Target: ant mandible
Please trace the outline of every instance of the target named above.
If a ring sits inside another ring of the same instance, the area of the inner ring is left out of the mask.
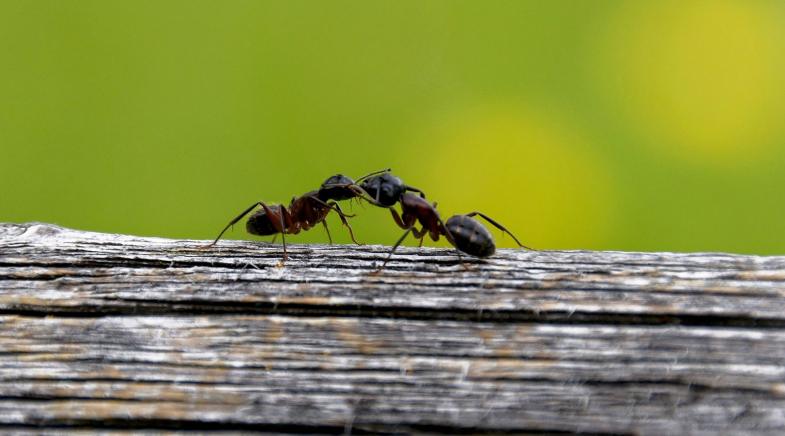
[[[201,248],[208,248],[214,246],[228,229],[257,207],[262,208],[251,215],[246,223],[246,230],[253,235],[265,236],[281,234],[284,253],[283,260],[288,259],[285,237],[286,234],[297,234],[301,231],[307,231],[321,222],[328,236],[328,240],[332,243],[331,236],[326,221],[327,216],[332,210],[337,213],[343,225],[347,227],[352,241],[359,245],[355,238],[351,227],[346,219],[355,216],[345,214],[340,208],[337,201],[356,197],[362,194],[356,187],[356,183],[346,176],[338,174],[327,179],[318,190],[311,191],[299,197],[294,197],[287,208],[281,204],[268,205],[261,201],[254,203],[227,224],[212,243]],[[389,170],[389,169],[369,174],[359,179],[360,181]],[[337,181],[343,185],[338,186]]]

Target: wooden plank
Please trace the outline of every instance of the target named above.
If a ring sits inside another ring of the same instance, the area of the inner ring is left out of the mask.
[[[785,428],[785,285],[785,257],[698,254],[504,250],[486,262],[464,258],[464,267],[451,250],[404,248],[384,272],[373,274],[388,248],[377,246],[291,246],[291,259],[280,267],[280,247],[254,242],[226,241],[213,251],[198,250],[199,241],[182,241],[80,232],[42,224],[0,225],[0,429],[65,426],[75,429],[177,429],[264,430],[280,432],[424,432],[583,432],[654,434],[776,433]]]

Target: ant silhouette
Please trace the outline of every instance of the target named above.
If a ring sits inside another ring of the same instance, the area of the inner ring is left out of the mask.
[[[253,235],[265,236],[281,234],[284,254],[283,260],[288,259],[285,234],[297,234],[301,231],[306,231],[322,222],[331,244],[332,240],[326,221],[327,216],[332,210],[337,213],[343,225],[347,227],[352,241],[359,245],[346,218],[354,217],[343,212],[336,201],[358,197],[365,193],[357,188],[356,182],[345,176],[338,174],[330,177],[321,185],[320,189],[308,192],[299,197],[294,197],[287,208],[282,204],[275,204],[269,205],[261,201],[254,203],[229,222],[211,244],[200,247],[205,249],[214,246],[227,230],[257,207],[262,208],[251,215],[246,222],[246,230]],[[374,172],[362,177],[357,181],[361,181],[390,170],[386,170]]]

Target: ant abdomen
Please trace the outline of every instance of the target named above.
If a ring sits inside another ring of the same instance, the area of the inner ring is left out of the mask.
[[[466,215],[454,215],[446,221],[445,225],[454,242],[455,248],[467,254],[481,258],[491,256],[495,251],[495,243],[492,235],[488,229],[476,220]]]
[[[280,233],[280,230],[276,229],[273,224],[270,217],[264,209],[260,209],[249,217],[246,223],[246,229],[248,233],[260,236],[268,236]],[[273,211],[279,213],[280,206],[273,205],[268,207]]]

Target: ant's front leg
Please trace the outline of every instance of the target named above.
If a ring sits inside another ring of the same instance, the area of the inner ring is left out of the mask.
[[[348,215],[343,212],[340,207],[336,202],[332,202],[328,204],[328,205],[335,210],[341,220],[342,224],[346,226],[350,234],[350,236],[353,242],[358,245],[362,245],[356,241],[352,228],[346,219],[348,217],[354,217],[354,215]],[[325,227],[326,229],[326,224]]]

